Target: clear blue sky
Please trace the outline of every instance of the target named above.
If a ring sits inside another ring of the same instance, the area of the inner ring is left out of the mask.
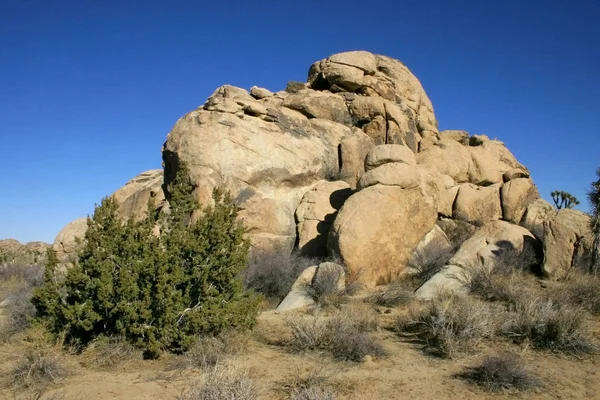
[[[434,105],[441,129],[461,129],[503,140],[521,162],[528,166],[545,198],[552,189],[568,190],[584,202],[585,192],[600,162],[600,2],[595,0],[415,1],[178,1],[0,0],[0,133],[4,174],[0,194],[0,238],[13,237],[22,241],[41,240],[49,242],[67,222],[92,212],[94,204],[142,171],[161,167],[160,149],[170,128],[180,116],[202,104],[217,86],[227,83],[246,88],[256,85],[281,91],[289,80],[305,80],[309,64],[337,52],[362,49],[401,59],[419,77]]]

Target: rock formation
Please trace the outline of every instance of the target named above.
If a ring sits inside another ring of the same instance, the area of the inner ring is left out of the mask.
[[[164,170],[149,171],[138,176],[115,193],[123,218],[144,216],[149,197],[155,198],[157,208],[165,204],[163,189],[173,179],[181,162],[186,164],[197,187],[195,195],[202,204],[210,203],[213,188],[219,186],[231,191],[240,209],[239,218],[246,226],[254,251],[274,249],[298,250],[311,255],[334,254],[346,265],[348,276],[357,276],[369,287],[390,281],[405,271],[417,248],[426,248],[427,235],[441,237],[435,221],[453,220],[480,228],[463,244],[449,265],[433,281],[439,283],[464,270],[466,264],[477,263],[493,268],[493,256],[505,241],[520,252],[525,240],[544,241],[547,254],[565,250],[560,257],[547,258],[542,269],[548,276],[559,276],[585,257],[588,232],[583,228],[585,215],[580,212],[574,219],[548,209],[539,195],[527,168],[520,164],[502,142],[456,130],[440,132],[431,102],[419,81],[404,64],[391,58],[362,51],[334,54],[311,65],[306,84],[290,85],[286,91],[273,92],[253,86],[249,91],[228,85],[220,86],[203,105],[185,115],[176,122],[162,148]],[[73,236],[81,236],[85,230],[84,221],[76,221],[65,228],[57,237],[55,247],[64,257],[73,252]]]

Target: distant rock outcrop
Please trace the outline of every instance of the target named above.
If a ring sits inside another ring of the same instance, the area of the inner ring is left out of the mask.
[[[46,251],[52,245],[37,241],[23,244],[14,239],[5,239],[0,241],[0,266],[9,265],[25,266],[32,265],[43,265],[46,260]]]
[[[155,198],[157,208],[166,204],[163,188],[173,180],[181,162],[186,164],[197,187],[196,196],[201,203],[210,203],[213,188],[219,186],[231,191],[240,209],[239,218],[246,226],[254,251],[281,248],[291,251],[295,248],[312,255],[332,253],[345,264],[349,277],[358,276],[368,286],[384,283],[403,273],[415,250],[440,219],[450,219],[481,227],[461,248],[443,274],[456,273],[472,260],[494,268],[495,242],[508,240],[517,252],[523,248],[522,239],[545,241],[547,253],[566,250],[566,255],[546,260],[542,269],[550,277],[572,267],[574,260],[584,260],[588,232],[583,229],[585,216],[581,214],[567,222],[562,214],[555,216],[543,203],[526,167],[520,164],[502,142],[456,130],[440,132],[432,105],[420,82],[404,64],[391,58],[362,51],[355,51],[333,55],[309,67],[307,83],[289,85],[286,91],[273,92],[256,86],[248,90],[228,85],[220,86],[203,105],[180,118],[169,133],[162,149],[164,170],[148,171],[135,178],[114,194],[120,205],[121,218],[144,216],[149,198]],[[65,256],[73,252],[73,237],[85,233],[84,221],[68,225],[57,237],[55,248]],[[438,283],[446,280],[443,275],[434,277]]]

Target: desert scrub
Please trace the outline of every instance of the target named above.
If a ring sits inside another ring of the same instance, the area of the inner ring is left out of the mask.
[[[366,301],[379,306],[393,308],[401,305],[405,305],[411,302],[413,298],[414,290],[411,286],[410,281],[402,279],[392,283],[385,287],[380,289],[366,298]]]
[[[199,381],[195,382],[186,389],[178,398],[178,400],[254,400],[259,399],[260,391],[257,384],[249,375],[247,371],[230,364],[219,364],[209,371],[204,373]]]
[[[318,368],[305,371],[297,369],[294,375],[285,381],[278,383],[280,387],[278,391],[288,398],[295,400],[333,400],[337,398],[336,392],[334,391],[329,382],[331,377],[329,372],[327,372],[322,368]]]
[[[395,331],[403,335],[413,335],[423,341],[426,351],[444,358],[457,358],[462,356],[476,353],[482,340],[493,337],[496,323],[490,308],[486,303],[471,298],[449,294],[441,294],[430,301],[411,308],[408,315],[400,317],[395,324]]]
[[[89,365],[96,368],[107,369],[116,367],[127,361],[143,359],[143,355],[140,349],[128,342],[124,338],[100,336],[96,339],[86,348],[85,353],[89,360]]]
[[[242,274],[245,287],[263,295],[269,302],[274,307],[288,294],[293,284],[302,271],[308,267],[319,264],[320,260],[315,258],[307,257],[301,255],[296,252],[292,253],[285,249],[281,248],[277,248],[270,251],[261,252],[257,251],[250,256],[247,267]]]
[[[0,342],[6,342],[15,334],[23,331],[30,326],[31,321],[35,315],[35,308],[31,303],[32,293],[35,287],[40,286],[43,282],[43,267],[37,266],[8,265],[0,268],[0,300],[3,304],[2,308],[3,318],[0,319]]]
[[[327,317],[318,312],[311,316],[295,316],[287,319],[286,324],[292,330],[293,339],[287,344],[293,351],[319,350],[328,352],[338,361],[348,361],[361,362],[366,355],[378,357],[384,357],[388,354],[383,347],[373,338],[368,333],[378,328],[376,320],[367,312],[353,311],[351,307],[343,307],[331,316]]]
[[[187,352],[183,354],[183,361],[182,366],[189,368],[199,368],[203,370],[207,370],[224,361],[229,356],[242,352],[247,346],[249,337],[245,332],[232,331],[223,332],[217,336],[206,336],[200,337],[197,341]]]
[[[596,348],[591,341],[588,329],[585,322],[586,315],[585,311],[579,308],[558,304],[550,299],[531,296],[521,296],[499,330],[501,335],[520,343],[527,342],[537,349],[544,349],[576,354],[593,352]]]
[[[593,314],[600,314],[600,277],[595,275],[587,274],[577,272],[570,275],[565,281],[561,282],[561,287],[551,293],[550,297],[560,304],[569,304],[575,307],[579,307]]]
[[[539,386],[541,382],[526,369],[522,360],[518,355],[510,353],[501,353],[501,354],[486,356],[480,364],[474,367],[467,368],[465,371],[457,376],[458,377],[490,391],[498,391],[504,389],[512,389],[525,390]]]

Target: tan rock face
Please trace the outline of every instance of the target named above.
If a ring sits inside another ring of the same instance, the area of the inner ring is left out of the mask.
[[[417,163],[429,166],[435,169],[441,174],[447,175],[451,177],[458,183],[469,182],[469,172],[472,168],[472,160],[468,148],[453,140],[449,139],[442,139],[437,145],[427,150],[420,152],[416,155]]]
[[[471,140],[472,145],[467,147],[472,159],[472,167],[469,171],[469,182],[479,185],[488,185],[494,183],[502,183],[504,173],[513,169],[520,169],[526,171],[525,167],[518,163],[510,151],[506,148],[502,142],[490,140],[482,140],[480,136],[475,140]]]
[[[531,180],[527,178],[516,178],[507,182],[501,189],[501,195],[503,216],[504,220],[508,221],[515,224],[519,224],[523,217],[528,206],[540,198],[539,192]]]
[[[524,227],[534,234],[538,238],[542,239],[544,236],[544,222],[554,215],[554,207],[546,201],[542,199],[538,199],[531,204],[527,206],[526,210],[519,224]]]
[[[500,185],[493,185],[485,187],[478,186],[471,184],[462,184],[459,188],[453,208],[453,218],[476,224],[483,224],[494,220],[498,220],[502,218],[502,211],[500,203]]]
[[[404,163],[412,166],[416,165],[416,158],[412,150],[405,146],[401,145],[395,145],[382,145],[374,147],[368,154],[365,161],[365,170],[369,171],[370,170],[378,167],[384,164],[391,163]]]
[[[342,181],[324,182],[319,184],[305,194],[302,199],[296,211],[296,215],[298,234],[298,250],[303,254],[309,256],[325,256],[327,252],[327,239],[331,225],[335,219],[339,210],[350,195],[351,190],[348,184]]]
[[[162,188],[163,180],[163,173],[162,169],[157,169],[144,172],[128,182],[121,188],[112,195],[119,204],[119,216],[124,219],[131,218],[138,220],[144,218],[147,212],[148,201],[152,198],[156,207],[160,208],[165,198]]]
[[[544,235],[543,239],[544,245],[544,262],[542,268],[542,272],[547,276],[556,279],[564,278],[573,268],[579,268],[584,270],[588,270],[590,266],[590,249],[592,248],[593,236],[589,226],[589,216],[577,210],[565,209],[553,213],[544,223]]]
[[[338,254],[346,265],[351,276],[357,276],[369,287],[389,281],[403,272],[414,250],[421,240],[435,225],[437,205],[433,199],[425,194],[421,188],[407,189],[392,186],[376,185],[362,190],[350,197],[339,212],[331,230],[328,245],[334,253]]]
[[[53,249],[61,263],[68,264],[74,260],[82,246],[83,239],[87,230],[87,218],[81,218],[67,224],[57,235],[53,245]]]

